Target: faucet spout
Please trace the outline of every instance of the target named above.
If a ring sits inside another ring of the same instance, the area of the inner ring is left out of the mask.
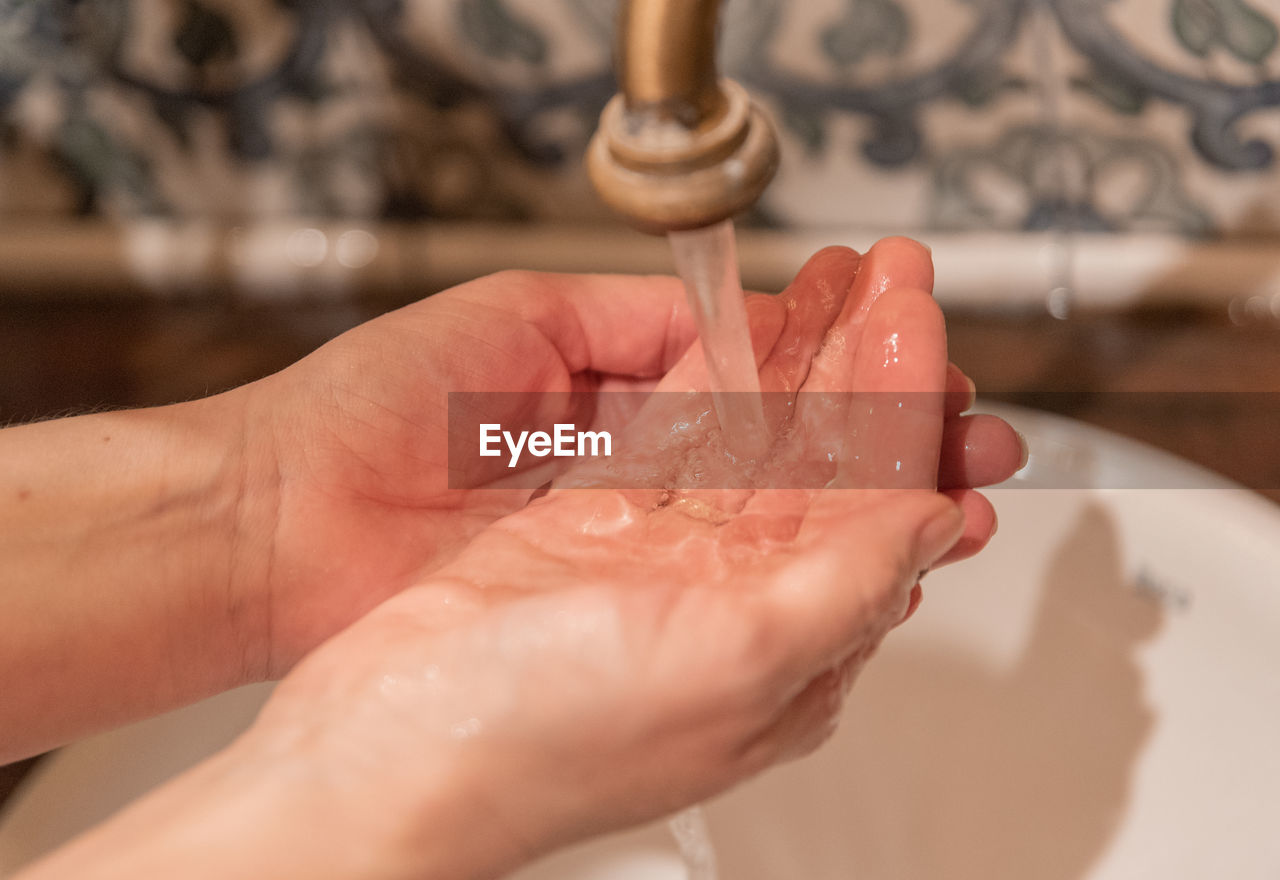
[[[718,78],[715,62],[716,30],[721,0],[624,0],[619,19],[617,63],[621,92],[606,106],[587,154],[587,168],[601,199],[635,226],[656,233],[709,226],[754,203],[773,176],[778,164],[777,139],[766,116],[732,80]]]
[[[694,130],[708,119],[723,113],[725,101],[719,86],[715,57],[719,0],[640,0],[626,3],[620,13],[616,51],[619,86],[628,112],[646,114],[675,121]]]

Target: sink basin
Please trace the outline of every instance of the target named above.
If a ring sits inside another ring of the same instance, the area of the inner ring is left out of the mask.
[[[1280,509],[1252,493],[1150,448],[1074,422],[1025,410],[999,408],[1029,438],[1032,460],[1019,477],[990,493],[1002,519],[1000,533],[981,558],[928,576],[924,604],[910,624],[891,635],[854,690],[842,729],[813,757],[780,767],[706,805],[723,877],[735,880],[882,878],[1038,878],[1228,877],[1238,880],[1280,877],[1280,751]],[[248,723],[269,690],[251,687],[65,749],[42,764],[0,819],[0,874],[10,872],[226,742]],[[519,880],[661,880],[686,876],[668,833],[660,823],[565,850],[516,874]]]

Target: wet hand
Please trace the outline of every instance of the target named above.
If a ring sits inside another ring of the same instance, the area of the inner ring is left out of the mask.
[[[265,710],[253,736],[309,743],[316,768],[336,767],[353,782],[352,808],[398,829],[398,861],[421,868],[439,858],[440,787],[456,790],[447,824],[467,830],[468,873],[490,877],[559,844],[657,816],[714,794],[770,764],[814,749],[834,728],[845,692],[887,632],[914,608],[918,575],[953,551],[968,529],[961,505],[930,488],[721,492],[569,488],[593,480],[590,465],[565,475],[549,493],[483,530],[455,557],[315,651],[285,680]],[[943,391],[949,378],[942,321],[935,305],[919,287],[874,291],[875,265],[859,282],[858,259],[842,251],[819,255],[782,299],[754,301],[757,350],[765,382],[819,390]],[[937,481],[946,409],[939,396],[936,411],[915,413],[888,444],[915,480]],[[659,388],[700,385],[696,352],[672,368]],[[854,268],[846,296],[831,296],[834,265]],[[821,356],[834,331],[848,343],[836,359]],[[886,366],[883,346],[891,334],[900,362]],[[817,419],[810,440],[827,427]]]
[[[677,503],[646,510],[615,491],[572,490],[548,495],[491,526],[434,576],[394,597],[311,654],[281,683],[248,739],[287,744],[303,778],[318,777],[350,818],[339,825],[380,830],[404,876],[494,877],[559,845],[658,816],[715,794],[777,761],[807,753],[833,731],[847,687],[888,631],[906,615],[915,578],[954,544],[964,527],[958,507],[935,492],[828,492],[789,504],[706,518]]]
[[[448,391],[586,391],[565,400],[591,401],[594,393],[699,386],[700,354],[689,350],[696,336],[681,285],[675,279],[505,273],[474,281],[360,326],[280,374],[248,387],[247,485],[255,487],[244,532],[261,536],[261,551],[242,567],[242,577],[261,584],[257,642],[263,642],[263,675],[280,676],[309,649],[454,556],[486,526],[527,503],[530,491],[497,489],[493,471],[450,473],[448,457]],[[783,376],[809,390],[850,390],[849,372],[874,303],[885,300],[880,329],[892,324],[892,301],[923,298],[933,282],[928,251],[904,239],[888,239],[861,256],[844,248],[828,249],[811,261],[783,297],[751,297],[749,308],[765,388],[777,388]],[[935,352],[922,369],[941,373],[947,391],[937,483],[966,512],[966,532],[948,559],[976,552],[994,530],[994,512],[972,488],[1006,478],[1018,465],[1018,441],[1007,424],[987,416],[961,416],[971,389],[965,377]],[[585,426],[619,416],[616,412],[558,412],[554,417]],[[510,412],[513,423],[529,413]],[[518,409],[521,395],[506,397]]]

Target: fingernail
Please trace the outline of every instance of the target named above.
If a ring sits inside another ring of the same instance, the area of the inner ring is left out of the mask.
[[[1030,452],[1028,443],[1024,435],[1020,432],[1014,431],[1019,442],[1021,451],[1019,463],[1017,470],[1021,470],[1028,464]]]
[[[964,409],[966,411],[970,409],[975,405],[977,392],[976,384],[973,379],[966,375],[965,378],[968,388],[968,392]]]
[[[927,568],[954,546],[963,533],[965,521],[961,508],[955,504],[948,504],[945,509],[930,519],[922,528],[918,537],[918,551],[917,560],[923,568]]]

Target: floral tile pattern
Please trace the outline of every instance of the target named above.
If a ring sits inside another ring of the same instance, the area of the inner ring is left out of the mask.
[[[7,219],[77,216],[239,219],[290,216],[413,219],[592,220],[604,215],[586,183],[579,158],[601,107],[615,89],[609,62],[616,0],[0,0],[0,214]],[[1162,231],[1197,236],[1280,232],[1280,8],[1257,0],[726,0],[721,50],[723,65],[772,111],[783,139],[783,169],[751,220],[757,223],[802,228],[858,224],[905,229]]]

